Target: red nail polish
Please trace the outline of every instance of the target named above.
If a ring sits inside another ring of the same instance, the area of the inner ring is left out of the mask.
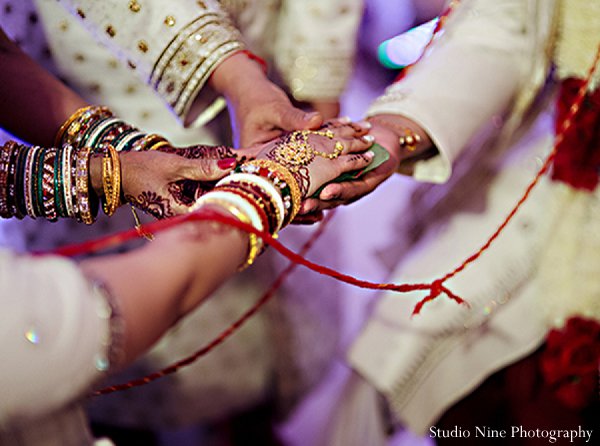
[[[220,169],[223,170],[229,169],[235,167],[237,163],[237,159],[235,158],[225,158],[217,161],[217,164]]]

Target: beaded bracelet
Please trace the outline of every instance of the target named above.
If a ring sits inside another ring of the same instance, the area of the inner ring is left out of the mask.
[[[55,173],[55,160],[57,153],[56,149],[51,148],[44,153],[42,164],[42,170],[41,174],[42,178],[42,186],[41,190],[42,198],[42,209],[43,213],[42,216],[51,221],[56,221],[58,216],[56,205],[55,190],[54,186],[56,174]]]
[[[12,145],[8,143],[0,147],[0,216],[5,218],[10,217],[9,211],[8,198],[8,181],[7,181],[9,169],[9,164],[11,156],[12,150]]]
[[[17,199],[17,189],[15,180],[18,172],[17,160],[18,160],[22,150],[22,146],[11,141],[12,145],[12,152],[9,161],[8,173],[6,181],[7,183],[7,201],[9,214],[18,218],[18,219],[22,219],[24,215],[19,209]]]
[[[89,165],[92,149],[88,147],[86,147],[76,152],[75,182],[77,219],[88,225],[93,223],[94,221],[97,208],[93,199],[93,195],[90,194],[89,179]]]

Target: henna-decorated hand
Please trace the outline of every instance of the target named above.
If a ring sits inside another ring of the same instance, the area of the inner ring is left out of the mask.
[[[420,159],[428,154],[432,146],[431,141],[425,132],[415,123],[399,115],[377,115],[368,120],[372,126],[370,133],[380,145],[388,151],[390,158],[384,163],[364,176],[355,180],[338,183],[333,183],[326,186],[320,194],[318,199],[311,199],[304,202],[300,211],[300,215],[307,215],[327,209],[354,202],[371,192],[396,171],[411,175],[414,161]],[[414,151],[408,152],[399,146],[399,137],[403,135],[405,129],[409,129],[414,133],[418,134],[421,141]]]
[[[122,178],[122,191],[126,200],[138,208],[158,218],[164,218],[183,213],[202,195],[213,187],[215,181],[223,177],[236,165],[237,161],[234,157],[228,156],[224,158],[220,156],[231,153],[201,146],[180,149],[166,148],[162,150],[143,152],[126,152],[120,154]],[[206,151],[211,151],[210,156],[203,157]]]
[[[324,184],[334,179],[345,172],[357,170],[366,167],[373,158],[373,153],[366,150],[373,144],[373,138],[367,134],[368,127],[357,124],[343,122],[338,120],[330,123],[318,131],[299,131],[288,133],[265,145],[257,155],[257,159],[268,159],[276,161],[288,168],[297,180],[303,198],[307,198],[313,194]]]

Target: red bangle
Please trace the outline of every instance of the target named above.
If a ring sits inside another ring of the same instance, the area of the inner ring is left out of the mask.
[[[246,49],[244,50],[240,50],[239,52],[246,55],[249,59],[253,60],[260,64],[264,72],[267,73],[268,69],[268,66],[265,60],[250,51]]]

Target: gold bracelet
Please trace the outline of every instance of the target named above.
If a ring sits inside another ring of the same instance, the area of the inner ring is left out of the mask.
[[[106,149],[103,159],[103,163],[102,176],[104,196],[103,210],[107,216],[112,216],[120,205],[121,178],[119,154],[113,146],[109,144]]]
[[[55,147],[59,147],[65,131],[72,123],[87,111],[92,109],[95,106],[87,106],[77,110],[72,114],[69,117],[61,126],[56,134],[54,142]]]
[[[79,142],[76,137],[82,134],[89,130],[89,126],[98,119],[110,117],[114,114],[107,107],[99,106],[88,106],[77,110],[61,125],[55,137],[55,146],[59,147],[66,143],[77,145],[75,142]]]
[[[149,134],[144,137],[141,146],[136,150],[145,151],[153,150],[159,143],[164,142],[169,143],[166,138],[160,135],[156,134]]]
[[[171,145],[169,141],[165,140],[162,140],[152,145],[150,148],[149,148],[145,150],[151,151],[159,149],[161,147],[165,146],[169,146]]]
[[[289,214],[283,224],[284,226],[293,220],[299,211],[300,209],[302,199],[302,195],[297,181],[289,170],[284,166],[275,161],[266,159],[259,159],[255,160],[251,160],[243,164],[246,165],[252,165],[269,169],[273,171],[278,178],[286,183],[290,188],[290,192],[292,200],[292,208]]]
[[[202,200],[202,204],[214,204],[222,208],[232,215],[241,222],[251,225],[252,224],[251,219],[232,204],[224,200],[205,196],[206,197]],[[259,240],[257,235],[252,233],[248,233],[249,243],[248,253],[244,262],[238,267],[238,271],[242,271],[244,270],[254,263],[259,254],[261,249],[261,245],[258,240]]]

